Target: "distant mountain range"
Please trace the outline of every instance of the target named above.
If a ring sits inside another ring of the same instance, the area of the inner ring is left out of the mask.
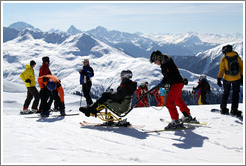
[[[35,69],[36,77],[38,74],[38,70],[42,63],[42,56],[49,56],[51,60],[50,66],[52,73],[56,75],[61,79],[66,91],[72,93],[80,92],[81,88],[79,85],[79,76],[78,71],[82,66],[82,59],[89,58],[92,66],[95,71],[95,76],[93,80],[92,95],[99,96],[102,92],[112,88],[116,89],[120,81],[119,75],[122,70],[127,69],[132,70],[134,75],[133,79],[139,83],[146,81],[150,82],[150,86],[156,85],[163,77],[158,66],[149,63],[149,57],[152,51],[159,50],[171,56],[174,60],[178,67],[182,69],[181,74],[189,79],[189,85],[185,88],[190,89],[197,84],[199,76],[203,74],[210,76],[208,78],[214,88],[219,89],[216,82],[220,61],[222,57],[221,49],[224,44],[232,44],[234,49],[238,52],[241,57],[243,56],[243,43],[240,35],[233,38],[228,38],[229,42],[217,43],[213,39],[213,43],[205,42],[198,37],[203,35],[193,33],[173,35],[159,35],[158,41],[156,36],[152,35],[151,37],[145,34],[136,33],[134,34],[116,31],[110,31],[105,28],[100,26],[94,29],[84,32],[72,26],[65,32],[53,29],[48,32],[43,32],[38,29],[28,24],[22,22],[13,24],[8,27],[3,27],[3,77],[7,80],[22,83],[18,75],[25,69],[25,65],[32,59],[36,61],[37,65]],[[210,37],[214,39],[215,35],[206,36],[206,41]],[[217,35],[218,42],[224,40],[218,36]],[[168,37],[171,43],[166,43]]]

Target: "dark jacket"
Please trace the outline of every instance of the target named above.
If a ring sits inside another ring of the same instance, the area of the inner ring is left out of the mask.
[[[205,94],[212,91],[211,90],[211,89],[209,84],[207,80],[208,79],[203,79],[198,82],[198,86],[192,89],[196,90],[199,89],[200,89],[201,93],[205,93]]]
[[[94,72],[93,68],[91,68],[89,64],[85,66],[83,66],[83,69],[79,72],[80,74],[80,84],[82,85],[86,83],[91,82],[91,79],[90,78],[94,76]]]
[[[167,58],[163,64],[161,64],[161,69],[162,73],[164,76],[164,77],[162,81],[163,84],[169,84],[171,85],[177,83],[183,83],[183,79],[177,67],[173,61],[172,58],[168,58],[168,60]]]
[[[127,79],[123,79],[120,85],[117,89],[117,92],[116,93],[112,93],[111,98],[112,100],[121,101],[127,96],[132,96],[135,92],[137,88],[137,83],[132,81],[132,80]]]

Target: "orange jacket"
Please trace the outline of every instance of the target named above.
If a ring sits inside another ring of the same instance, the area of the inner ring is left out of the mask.
[[[57,85],[56,84],[56,89],[58,92],[59,93],[61,102],[64,103],[64,93],[61,83],[60,85],[60,80],[54,75],[46,75],[39,77],[38,80],[39,85],[42,90],[46,85],[47,87],[47,82],[50,81],[54,81]]]

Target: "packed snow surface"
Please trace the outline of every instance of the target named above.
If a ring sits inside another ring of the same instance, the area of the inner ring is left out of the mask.
[[[244,142],[245,138],[245,124],[237,118],[229,115],[223,115],[209,111],[213,108],[219,108],[219,105],[189,106],[192,116],[197,118],[200,122],[207,122],[208,124],[204,126],[198,126],[194,129],[179,131],[168,131],[157,133],[144,133],[142,129],[149,130],[162,129],[167,125],[170,120],[170,116],[166,107],[135,108],[125,117],[132,125],[141,125],[135,128],[87,127],[80,126],[79,122],[85,121],[102,123],[99,118],[85,116],[78,111],[80,104],[80,96],[65,93],[66,113],[80,113],[78,116],[68,116],[61,118],[50,117],[46,119],[32,118],[26,118],[26,116],[38,116],[36,115],[20,115],[18,111],[22,108],[26,95],[26,88],[22,85],[9,82],[5,82],[2,95],[2,114],[1,118],[2,134],[2,164],[22,164],[26,165],[41,164],[136,164],[237,164],[245,164],[245,146]],[[244,112],[244,105],[242,102],[238,108]],[[83,106],[86,99],[82,98]],[[166,119],[161,123],[160,118]],[[230,103],[227,107],[230,108]]]

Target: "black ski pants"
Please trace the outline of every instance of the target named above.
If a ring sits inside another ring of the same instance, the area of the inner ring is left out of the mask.
[[[240,80],[234,81],[229,81],[223,80],[223,84],[224,92],[222,97],[221,106],[220,104],[221,109],[225,109],[227,106],[227,104],[230,93],[231,87],[232,89],[232,101],[231,110],[237,110],[238,108],[239,100],[240,84]]]
[[[64,103],[61,103],[60,97],[58,91],[57,90],[53,90],[52,92],[53,100],[54,98],[54,103],[55,107],[58,107],[56,109],[60,110],[64,110],[65,108],[65,107]]]
[[[39,110],[42,112],[44,112],[48,113],[50,109],[51,105],[53,101],[53,96],[51,92],[51,91],[48,90],[47,87],[44,87],[44,88],[40,90],[40,95],[41,101]]]
[[[90,94],[89,94],[91,89],[92,83],[91,81],[88,82],[82,85],[83,91],[84,96],[86,99],[87,106],[90,106],[93,102],[90,96]]]
[[[35,98],[31,108],[33,109],[37,109],[39,102],[40,96],[35,86],[33,87],[27,87],[27,95],[26,99],[24,103],[24,107],[23,105],[24,108],[28,108],[30,104],[32,99],[33,99],[33,95],[34,97]]]

